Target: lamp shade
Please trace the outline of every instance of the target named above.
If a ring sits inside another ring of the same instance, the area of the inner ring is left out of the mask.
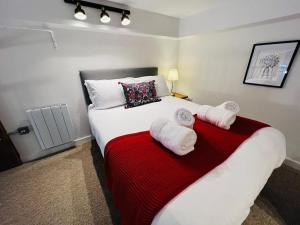
[[[177,81],[179,78],[178,74],[178,70],[176,69],[171,69],[169,70],[168,79],[170,81]]]

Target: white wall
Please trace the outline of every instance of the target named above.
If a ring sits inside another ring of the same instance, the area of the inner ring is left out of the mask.
[[[58,49],[54,50],[48,33],[34,31],[0,30],[0,119],[9,132],[26,123],[25,109],[59,103],[68,103],[77,138],[85,137],[90,134],[86,109],[79,77],[79,70],[109,68],[123,68],[153,66],[158,66],[161,73],[165,74],[168,68],[177,66],[178,46],[178,40],[171,38],[165,38],[161,36],[176,36],[178,32],[177,19],[146,12],[144,20],[142,11],[133,12],[138,15],[139,21],[135,22],[132,27],[126,29],[130,32],[119,32],[119,28],[108,27],[92,32],[93,27],[84,31],[68,25],[72,19],[74,6],[65,4],[62,0],[44,1],[38,0],[19,1],[13,0],[0,3],[0,17],[6,18],[4,22],[9,22],[18,20],[18,24],[32,23],[38,24],[42,21],[52,25],[58,44]],[[21,155],[22,160],[26,161],[43,156],[52,151],[42,151],[39,146],[33,133],[21,136],[14,136],[13,141]],[[154,25],[148,26],[152,17],[154,21],[160,20],[166,22],[159,24],[156,28]],[[89,13],[90,24],[98,19],[98,11],[94,18]],[[70,17],[69,21],[62,17]],[[50,9],[55,13],[51,16]]]
[[[300,162],[300,100],[300,52],[298,52],[285,84],[284,88],[280,89],[247,85],[242,84],[252,48],[254,43],[300,39],[300,19],[294,19],[292,20],[279,22],[271,24],[259,25],[227,30],[220,32],[203,33],[190,37],[181,39],[179,50],[179,59],[180,81],[177,86],[178,91],[189,94],[198,103],[215,105],[220,103],[225,100],[232,99],[237,101],[241,106],[241,114],[255,119],[264,121],[281,130],[287,136],[287,146],[288,156]]]
[[[239,27],[252,24],[292,17],[300,15],[300,5],[299,0],[233,0],[229,1],[224,1],[223,4],[217,4],[216,6],[188,17],[186,17],[180,20],[180,27],[179,36],[183,37],[184,36],[193,35],[202,32],[209,32],[217,30],[224,30],[230,28]]]

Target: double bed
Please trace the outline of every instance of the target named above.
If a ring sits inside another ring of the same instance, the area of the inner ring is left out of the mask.
[[[255,132],[252,136],[242,143],[234,153],[223,163],[199,179],[188,187],[169,202],[157,213],[152,222],[152,225],[218,225],[222,224],[231,225],[240,225],[247,217],[256,198],[266,183],[273,170],[281,165],[285,158],[286,151],[285,138],[281,132],[274,128],[270,127],[266,127]],[[179,108],[185,108],[189,110],[194,114],[197,112],[198,104],[171,96],[162,97],[160,102],[148,104],[133,108],[127,109],[122,106],[101,110],[94,109],[91,103],[87,92],[84,85],[84,80],[115,79],[113,78],[135,77],[157,75],[157,68],[142,68],[110,70],[88,71],[81,71],[80,76],[88,109],[88,116],[92,132],[99,146],[103,156],[106,145],[114,138],[124,135],[149,130],[152,121],[158,118],[167,118],[174,121],[174,113]]]

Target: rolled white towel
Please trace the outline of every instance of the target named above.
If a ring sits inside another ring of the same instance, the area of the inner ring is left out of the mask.
[[[204,121],[206,121],[214,125],[227,130],[231,128],[229,127],[234,123],[236,119],[236,115],[234,112],[218,107],[205,106],[201,106],[197,115],[198,118]]]
[[[150,131],[151,136],[156,140],[160,142],[160,136],[162,128],[170,121],[167,119],[161,118],[159,119],[158,119],[153,122],[152,122],[151,126]]]
[[[184,108],[179,108],[175,113],[175,120],[179,125],[184,126],[189,128],[193,128],[193,127],[195,120],[195,119],[192,113],[188,110]]]
[[[158,141],[168,149],[172,151],[174,153],[181,156],[185,155],[194,150],[194,146],[196,142],[197,138],[197,136],[194,130],[181,126],[180,126],[174,122],[163,119],[159,119],[154,121],[151,125],[150,132],[151,136]]]
[[[238,114],[240,110],[239,104],[233,101],[227,101],[223,103],[216,107],[221,108],[234,112],[236,114]]]
[[[197,113],[197,117],[202,120],[205,121],[207,121],[206,116],[207,113],[209,109],[213,108],[212,106],[206,105],[201,105],[198,110]]]
[[[235,122],[236,118],[236,114],[234,112],[224,109],[215,107],[209,110],[208,111],[206,115],[207,121],[219,127],[227,130],[231,128],[229,127]]]

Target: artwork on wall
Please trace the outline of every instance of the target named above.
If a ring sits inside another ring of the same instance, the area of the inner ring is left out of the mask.
[[[266,86],[273,87],[281,88],[283,86],[296,54],[299,47],[299,40],[294,41],[287,41],[267,43],[254,44],[248,65],[243,83],[246,84]]]

